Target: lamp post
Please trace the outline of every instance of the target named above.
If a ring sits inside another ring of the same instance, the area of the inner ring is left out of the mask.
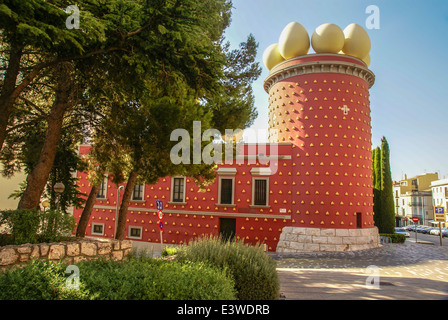
[[[41,204],[44,209],[43,211],[45,212],[46,211],[46,207],[47,209],[50,205],[50,203],[48,199],[44,199],[41,203]]]
[[[61,182],[59,182],[54,185],[53,189],[57,196],[57,202],[56,209],[59,210],[60,204],[60,197],[64,190],[65,190],[65,185]]]
[[[116,238],[117,228],[117,224],[119,208],[119,204],[120,190],[124,190],[124,186],[120,186],[117,191],[116,209],[115,222],[115,227],[114,238]]]

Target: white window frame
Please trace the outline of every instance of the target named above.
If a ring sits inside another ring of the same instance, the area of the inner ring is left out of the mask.
[[[141,240],[143,236],[143,227],[139,226],[129,226],[128,229],[128,238],[130,239]],[[131,229],[139,229],[140,231],[140,237],[131,236]]]
[[[185,200],[186,198],[186,189],[187,191],[186,184],[186,177],[184,176],[173,176],[175,177],[171,177],[171,181],[170,198],[170,204],[177,204],[179,205],[186,204]],[[177,179],[183,179],[184,181],[183,186],[184,188],[183,193],[183,197],[182,202],[175,202],[174,199],[174,180]]]
[[[251,207],[261,207],[259,208],[269,207],[269,177],[257,176],[256,177],[252,177],[252,203]],[[256,205],[255,202],[255,180],[265,180],[266,182],[266,204],[264,205]]]
[[[108,185],[108,177],[106,174],[103,179],[104,187],[105,185],[104,192],[104,197],[99,197],[97,193],[97,199],[99,200],[103,200],[107,199]],[[100,191],[99,189],[98,192]],[[101,185],[100,186],[101,188]]]
[[[91,235],[102,236],[104,236],[105,227],[104,223],[96,223],[96,222],[91,224]],[[95,232],[94,231],[94,227],[96,226],[100,226],[102,227],[102,231],[101,233]]]
[[[235,177],[233,176],[221,176],[220,174],[218,183],[218,203],[215,205],[222,206],[235,206],[234,200],[235,196]],[[223,179],[230,180],[232,180],[232,191],[231,204],[223,204],[221,201],[221,191],[222,181]]]
[[[136,202],[144,202],[145,200],[145,185],[143,182],[142,184],[138,184],[134,185],[134,187],[132,191],[132,194],[131,201]],[[138,199],[138,200],[134,198],[134,191],[136,186],[141,186],[142,188],[142,199]]]

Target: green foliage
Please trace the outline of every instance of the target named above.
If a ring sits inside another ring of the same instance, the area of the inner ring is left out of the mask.
[[[391,238],[392,243],[404,243],[406,240],[406,236],[402,234],[394,233],[388,234],[390,233],[380,233],[380,236],[389,237]]]
[[[177,254],[179,250],[179,248],[175,247],[165,247],[161,253],[162,257],[172,256]]]
[[[0,245],[11,244],[16,244],[52,242],[57,242],[71,235],[74,227],[75,221],[73,216],[64,213],[60,211],[52,210],[45,211],[31,210],[7,210],[3,211],[0,211],[0,226],[5,227],[7,232],[10,232],[11,238],[3,237],[3,241]]]
[[[278,275],[276,271],[276,262],[266,254],[260,246],[249,246],[240,241],[234,242],[224,242],[219,239],[210,237],[206,237],[194,241],[179,251],[177,260],[182,261],[206,262],[223,270],[227,269],[231,276],[235,281],[235,288],[237,292],[237,298],[240,300],[275,300],[279,298],[279,282]]]
[[[77,266],[79,270],[80,290],[67,289],[65,272],[67,265],[61,262],[55,263],[47,261],[34,261],[21,268],[13,268],[0,275],[0,300],[32,300],[36,299],[59,300],[95,299],[100,300],[230,300],[235,299],[234,284],[232,280],[227,277],[225,272],[209,266],[203,263],[189,263],[171,262],[145,258],[133,258],[120,262],[110,260],[98,259],[80,262]]]
[[[225,272],[209,266],[203,263],[185,263],[164,261],[147,258],[132,258],[127,261],[122,262],[99,260],[79,263],[81,280],[92,293],[96,295],[98,300],[197,300],[234,299],[233,281],[226,277]]]
[[[90,294],[81,283],[79,290],[67,288],[65,272],[67,265],[60,263],[56,263],[46,260],[35,260],[24,266],[18,267],[14,267],[3,273],[0,272],[0,300],[85,300],[95,296]]]
[[[380,233],[393,233],[395,225],[395,217],[393,193],[392,178],[390,167],[390,159],[389,146],[385,137],[382,137],[382,146],[373,150],[373,181],[374,189],[373,187],[374,201],[374,218],[375,224],[378,228]]]

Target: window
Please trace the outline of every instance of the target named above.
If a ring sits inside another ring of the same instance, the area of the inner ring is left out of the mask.
[[[107,193],[107,184],[108,180],[107,177],[104,177],[103,181],[101,183],[97,196],[98,199],[106,199]]]
[[[144,185],[142,184],[138,184],[140,185],[135,185],[133,191],[132,200],[137,201],[141,201],[145,199],[143,199],[144,191]]]
[[[267,206],[268,204],[268,179],[266,178],[254,178],[253,181],[253,205],[258,206]]]
[[[185,202],[185,191],[184,193],[185,187],[185,177],[177,177],[172,179],[172,202],[176,202],[181,203]]]
[[[94,235],[98,235],[103,236],[104,234],[104,224],[96,223],[92,223],[92,229],[91,234]]]
[[[233,178],[221,178],[220,181],[220,195],[219,193],[220,199],[220,204],[233,204]]]
[[[133,239],[142,239],[142,227],[130,226],[129,229],[129,233],[128,238]]]

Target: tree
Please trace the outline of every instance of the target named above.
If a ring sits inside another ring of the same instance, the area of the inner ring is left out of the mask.
[[[374,190],[373,188],[374,196],[374,218],[375,224],[378,228],[380,233],[394,233],[395,222],[395,218],[393,194],[392,179],[390,167],[390,154],[388,142],[385,137],[383,137],[381,146],[373,150],[373,178]]]
[[[381,202],[381,208],[384,221],[383,224],[383,232],[386,233],[393,234],[395,225],[395,215],[393,193],[392,177],[391,173],[390,164],[390,155],[389,146],[387,141],[384,136],[382,140],[381,153],[381,165],[382,179]]]
[[[184,0],[126,1],[112,0],[106,4],[93,1],[81,1],[82,25],[81,30],[66,30],[65,21],[68,15],[63,12],[64,4],[59,1],[32,0],[26,3],[25,10],[22,1],[11,0],[0,7],[2,37],[10,58],[4,63],[6,74],[0,97],[0,113],[5,119],[0,122],[0,141],[3,146],[4,137],[16,100],[42,72],[55,71],[55,95],[48,121],[46,136],[37,165],[27,178],[27,187],[19,203],[19,208],[34,208],[38,203],[50,172],[59,140],[64,116],[80,105],[80,94],[89,100],[96,92],[88,89],[95,86],[88,82],[87,87],[79,86],[79,79],[89,79],[88,75],[94,73],[106,76],[114,91],[131,96],[145,88],[148,80],[163,79],[165,83],[173,80],[184,81],[197,92],[198,98],[219,88],[218,80],[222,73],[221,66],[224,59],[220,46],[216,42],[229,22],[230,2],[225,0],[212,1]],[[30,48],[34,50],[32,63],[21,71],[13,57],[15,43],[20,48]],[[156,81],[160,92],[166,92],[166,87]],[[16,84],[18,78],[24,80]]]

